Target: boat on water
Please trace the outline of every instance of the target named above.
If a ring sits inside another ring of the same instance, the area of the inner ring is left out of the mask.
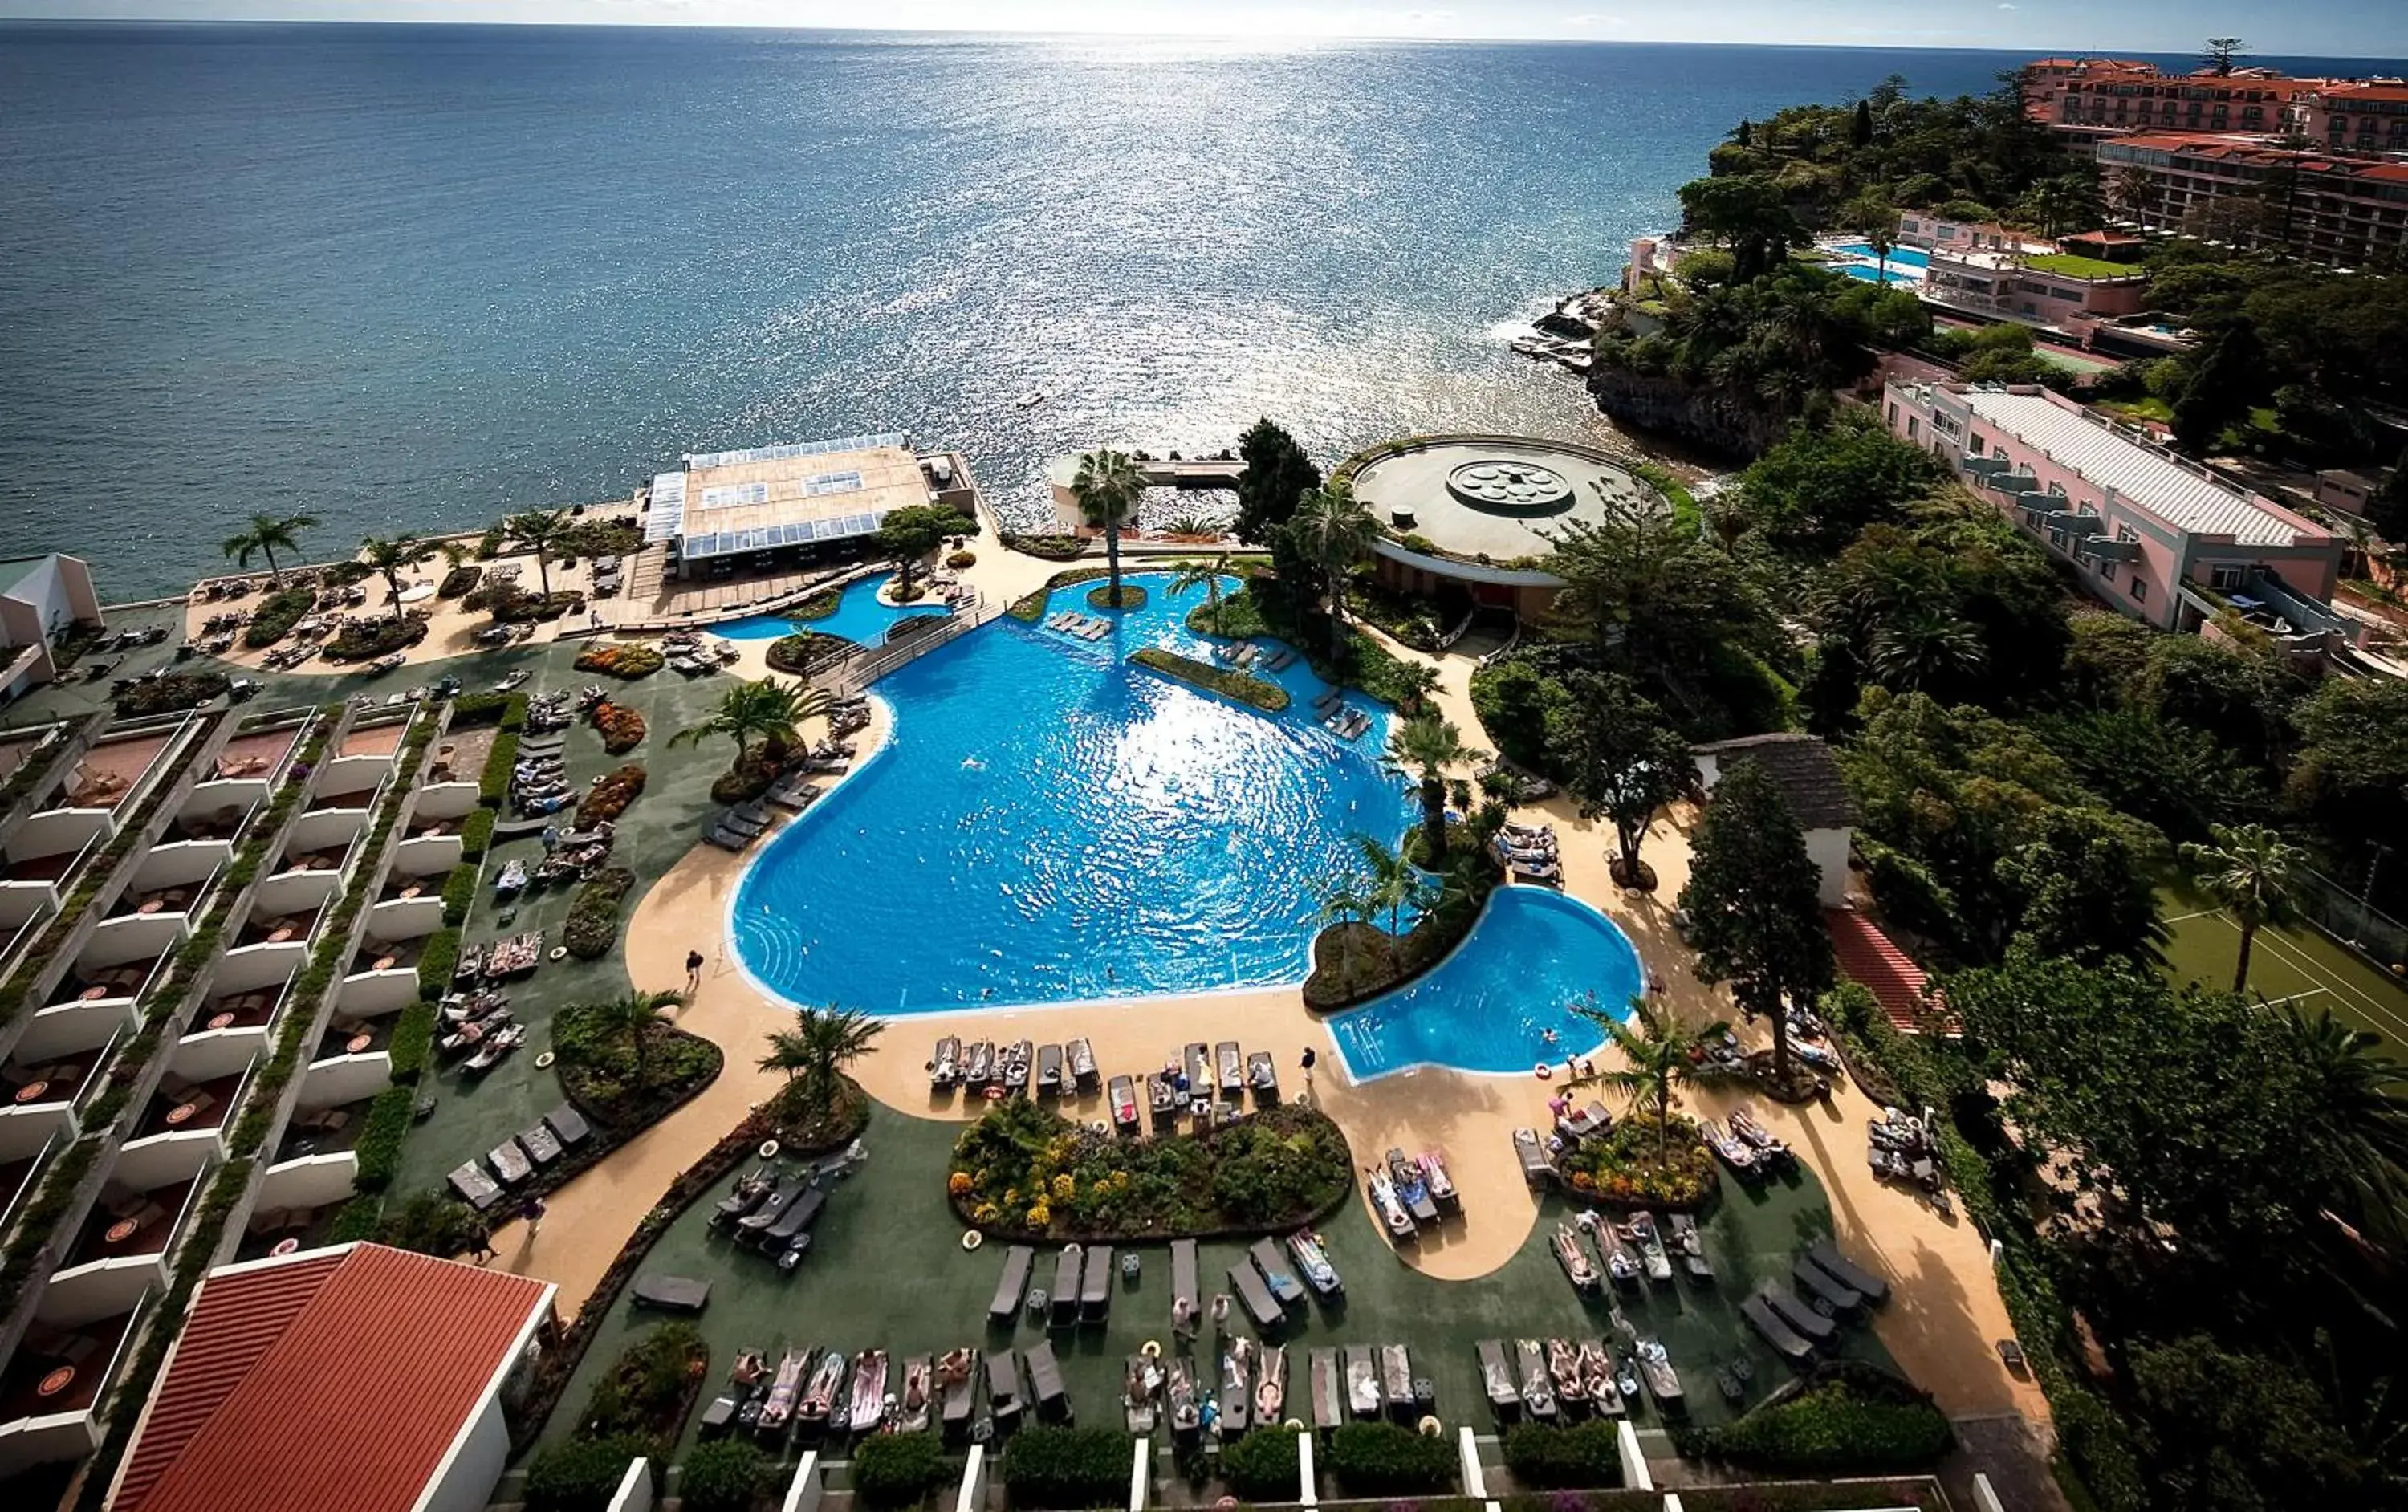
[[[1049,397],[1047,393],[1040,390],[1030,390],[1014,398],[1012,402],[1014,407],[1025,409],[1033,408],[1045,403]]]
[[[887,1352],[882,1349],[871,1349],[859,1356],[853,1367],[846,1425],[855,1434],[868,1433],[879,1427],[885,1416],[889,1363]]]
[[[1342,1280],[1328,1258],[1321,1236],[1313,1231],[1301,1231],[1289,1236],[1286,1242],[1288,1249],[1308,1284],[1322,1296],[1333,1296],[1343,1291]]]
[[[1646,1275],[1651,1280],[1667,1281],[1671,1279],[1672,1270],[1669,1255],[1653,1215],[1644,1211],[1632,1214],[1627,1225],[1629,1235],[1639,1248]]]

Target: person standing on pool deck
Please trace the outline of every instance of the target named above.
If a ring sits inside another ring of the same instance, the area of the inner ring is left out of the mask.
[[[525,1221],[527,1237],[531,1240],[539,1233],[540,1223],[547,1210],[540,1198],[530,1195],[521,1206],[520,1216]]]
[[[703,968],[707,960],[701,951],[690,949],[686,959],[687,991],[689,997],[698,990]]]
[[[1303,1050],[1300,1063],[1305,1088],[1309,1092],[1312,1086],[1313,1072],[1317,1060],[1316,1050],[1309,1044]]]

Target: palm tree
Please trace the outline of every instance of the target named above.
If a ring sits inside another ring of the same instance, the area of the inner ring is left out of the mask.
[[[1340,970],[1351,991],[1354,977],[1354,931],[1347,926],[1365,921],[1377,908],[1360,876],[1351,873],[1326,879],[1320,888],[1318,917],[1337,934]]]
[[[1221,579],[1226,571],[1227,558],[1225,552],[1209,564],[1191,562],[1181,567],[1171,579],[1168,589],[1169,594],[1176,596],[1194,587],[1202,586],[1207,592],[1207,619],[1215,635],[1221,634],[1223,600]]]
[[[1383,760],[1383,770],[1417,780],[1424,812],[1425,847],[1424,864],[1433,871],[1442,867],[1448,844],[1445,827],[1446,782],[1444,769],[1453,764],[1484,761],[1488,753],[1465,744],[1457,726],[1432,712],[1415,717],[1393,728]]]
[[[1419,714],[1431,710],[1433,696],[1440,687],[1440,678],[1436,668],[1421,662],[1404,662],[1393,681],[1398,694],[1398,707],[1408,714]]]
[[[584,1019],[588,1026],[606,1040],[623,1037],[630,1047],[634,1062],[634,1085],[631,1091],[642,1091],[649,1083],[646,1039],[659,1023],[659,1012],[683,1004],[683,995],[675,991],[645,991],[631,990],[614,998],[579,1005],[571,1010]]]
[[[1398,850],[1368,834],[1356,834],[1352,839],[1365,863],[1369,878],[1364,896],[1372,912],[1383,910],[1388,914],[1388,934],[1399,935],[1402,912],[1410,906],[1418,912],[1429,905],[1435,886]]]
[[[738,748],[730,771],[740,770],[755,741],[790,747],[800,740],[799,724],[825,711],[831,703],[830,695],[798,681],[789,684],[768,677],[756,681],[738,683],[724,691],[717,706],[700,722],[682,728],[670,737],[670,747],[695,744],[706,738],[724,735],[733,740]]]
[[[2302,1145],[2338,1156],[2361,1213],[2400,1238],[2408,1215],[2401,1201],[2408,1185],[2408,1071],[2382,1053],[2382,1035],[2341,1023],[2325,1008],[2309,1015],[2291,1000],[2283,1004],[2277,1028],[2287,1042],[2283,1058],[2303,1072],[2316,1091],[2307,1101],[2314,1127],[2298,1131]]]
[[[2262,926],[2288,924],[2297,915],[2290,893],[2290,871],[2306,863],[2305,852],[2286,843],[2272,827],[2258,824],[2211,825],[2211,845],[2186,843],[2179,849],[2183,860],[2201,869],[2194,877],[2199,886],[2235,919],[2241,934],[2232,991],[2245,991],[2255,935]]]
[[[1922,604],[1895,613],[1872,636],[1869,664],[1877,681],[1896,692],[1930,692],[1979,672],[1987,654],[1976,628],[1949,611]]]
[[[1344,620],[1344,575],[1369,554],[1382,532],[1375,517],[1354,496],[1350,483],[1336,478],[1322,488],[1304,494],[1286,527],[1291,543],[1302,558],[1324,575],[1327,581],[1332,620],[1330,650],[1334,656],[1340,649]]]
[[[1728,1033],[1728,1023],[1718,1020],[1692,1034],[1669,1011],[1658,1011],[1642,996],[1630,999],[1630,1019],[1644,1028],[1642,1034],[1595,1003],[1573,1003],[1570,1011],[1599,1025],[1626,1064],[1598,1074],[1598,1081],[1622,1093],[1633,1106],[1644,1105],[1654,1112],[1658,1123],[1657,1160],[1665,1159],[1670,1113],[1676,1105],[1674,1087],[1703,1087],[1738,1079],[1702,1057],[1701,1048]]]
[[[502,523],[506,541],[533,549],[537,558],[542,592],[548,600],[551,595],[548,570],[550,553],[559,546],[571,528],[571,521],[565,510],[543,511],[538,510],[510,516]]]
[[[318,526],[318,518],[303,511],[281,517],[256,512],[250,517],[247,528],[222,542],[222,552],[246,570],[254,553],[263,555],[266,563],[273,581],[280,586],[281,575],[275,552],[280,549],[298,553],[298,532]]]
[[[389,538],[370,536],[363,544],[361,561],[386,580],[394,619],[399,621],[405,610],[401,601],[404,572],[427,561],[435,554],[435,549],[412,535]]]
[[[1706,527],[1715,538],[1727,557],[1735,555],[1736,546],[1753,526],[1752,518],[1735,496],[1725,492],[1709,499],[1700,507]]]
[[[1107,547],[1111,601],[1116,607],[1121,602],[1120,533],[1124,524],[1134,520],[1145,480],[1128,454],[1103,448],[1080,457],[1071,488],[1086,524],[1103,531]]]
[[[768,1037],[770,1051],[757,1063],[761,1070],[784,1073],[790,1086],[799,1085],[807,1110],[824,1114],[833,1105],[837,1085],[847,1066],[869,1051],[886,1025],[865,1013],[831,1003],[824,1007],[797,1007],[796,1028],[773,1032]]]

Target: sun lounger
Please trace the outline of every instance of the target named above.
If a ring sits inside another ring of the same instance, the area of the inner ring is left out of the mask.
[[[1839,1331],[1836,1324],[1775,1282],[1768,1282],[1757,1294],[1768,1304],[1773,1312],[1798,1334],[1819,1346],[1828,1347],[1836,1343]]]
[[[991,1324],[1007,1328],[1011,1325],[1020,1308],[1034,1264],[1035,1253],[1029,1246],[1014,1245],[1007,1252],[1001,1276],[990,1305],[989,1317]]]
[[[1192,1320],[1200,1317],[1200,1301],[1197,1269],[1197,1244],[1191,1238],[1173,1240],[1170,1251],[1174,1314],[1181,1300],[1186,1303],[1185,1315]]]
[[[1311,1421],[1315,1430],[1326,1431],[1333,1430],[1345,1420],[1343,1373],[1337,1348],[1323,1348],[1310,1351],[1308,1376],[1312,1407]]]
[[[781,1219],[810,1187],[808,1178],[791,1177],[782,1179],[756,1209],[737,1220],[736,1232],[744,1242],[753,1242]]]
[[[1025,1351],[1029,1391],[1039,1417],[1054,1420],[1067,1420],[1070,1415],[1058,1363],[1050,1341],[1040,1340]]]
[[[1059,1095],[1064,1086],[1064,1058],[1062,1047],[1048,1043],[1038,1048],[1034,1091],[1040,1096]]]
[[[1347,1408],[1355,1419],[1373,1419],[1380,1415],[1383,1404],[1377,1352],[1373,1347],[1349,1346],[1343,1349]]]
[[[987,1392],[991,1413],[999,1426],[1016,1420],[1022,1409],[1021,1382],[1013,1352],[1007,1348],[991,1353],[986,1360]]]
[[[947,1035],[940,1038],[936,1044],[927,1066],[932,1090],[948,1090],[961,1078],[961,1042],[957,1036]]]
[[[1070,1073],[1078,1089],[1083,1091],[1093,1091],[1098,1084],[1097,1065],[1089,1041],[1083,1037],[1070,1039],[1066,1046]]]
[[[1523,1127],[1512,1132],[1514,1151],[1526,1185],[1534,1189],[1552,1185],[1557,1173],[1537,1131]]]
[[[1501,1421],[1518,1411],[1521,1400],[1513,1365],[1508,1359],[1501,1340],[1483,1340],[1475,1346],[1483,1385],[1494,1413]]]
[[[481,1167],[472,1161],[452,1171],[447,1179],[452,1191],[478,1211],[482,1212],[492,1209],[504,1196],[502,1189]]]
[[[1886,1281],[1846,1259],[1829,1241],[1816,1243],[1807,1250],[1807,1258],[1836,1279],[1860,1294],[1869,1302],[1877,1305],[1886,1301],[1889,1291]]]
[[[1109,1244],[1092,1244],[1086,1248],[1080,1291],[1080,1304],[1082,1321],[1102,1322],[1109,1313],[1113,1283],[1113,1248]]]
[[[721,814],[718,820],[719,826],[756,838],[767,828],[767,824],[746,819],[730,809]]]
[[[975,1351],[968,1351],[968,1369],[957,1379],[940,1382],[940,1422],[947,1436],[954,1436],[967,1433],[975,1409],[978,1390],[979,1362]],[[939,1359],[940,1377],[943,1362]]]
[[[676,1276],[646,1275],[637,1278],[632,1287],[634,1305],[666,1311],[698,1314],[707,1306],[711,1290],[708,1281]]]
[[[1777,1316],[1761,1296],[1751,1296],[1741,1305],[1741,1314],[1774,1350],[1795,1363],[1803,1363],[1813,1357],[1813,1348]]]
[[[1174,1124],[1182,1109],[1182,1100],[1171,1079],[1159,1072],[1148,1073],[1146,1079],[1147,1099],[1157,1131]]]
[[[1246,1083],[1254,1094],[1258,1106],[1268,1106],[1279,1101],[1279,1088],[1273,1058],[1268,1050],[1257,1050],[1248,1055],[1246,1062]]]
[[[1400,1344],[1393,1344],[1380,1348],[1380,1378],[1385,1403],[1391,1414],[1400,1418],[1409,1417],[1417,1401],[1408,1348]]]
[[[1203,1042],[1191,1042],[1185,1046],[1182,1054],[1183,1068],[1194,1095],[1208,1095],[1211,1083],[1208,1048]]]
[[[1081,1285],[1083,1252],[1080,1245],[1066,1245],[1058,1256],[1050,1300],[1052,1324],[1058,1327],[1072,1326],[1078,1319],[1081,1304]]]
[[[1301,1305],[1305,1298],[1304,1289],[1289,1269],[1278,1248],[1271,1239],[1266,1237],[1255,1242],[1249,1249],[1248,1254],[1254,1265],[1260,1273],[1274,1298],[1284,1305]]]
[[[564,1103],[546,1114],[543,1120],[559,1138],[563,1147],[573,1148],[589,1137],[592,1132],[588,1121],[573,1105]]]
[[[562,1147],[551,1129],[541,1121],[518,1134],[517,1140],[537,1167],[546,1167],[561,1157],[563,1151]]]
[[[506,1140],[488,1153],[486,1158],[495,1176],[505,1187],[516,1186],[533,1174],[533,1164],[514,1137]]]
[[[779,1214],[775,1220],[759,1232],[759,1242],[765,1249],[781,1250],[796,1245],[797,1241],[806,1237],[806,1232],[824,1207],[826,1196],[825,1190],[813,1184]]]
[[[1806,1257],[1800,1256],[1793,1262],[1792,1273],[1794,1281],[1804,1293],[1818,1299],[1835,1313],[1843,1315],[1855,1312],[1864,1303],[1861,1294],[1831,1276]]]
[[[703,836],[705,843],[730,852],[740,852],[748,848],[752,837],[723,826],[716,826]]]
[[[1220,1091],[1234,1097],[1241,1094],[1243,1084],[1243,1074],[1239,1042],[1224,1041],[1215,1046],[1215,1055],[1218,1076],[1218,1084]]]
[[[1135,1134],[1140,1126],[1139,1106],[1132,1079],[1125,1074],[1111,1078],[1109,1084],[1109,1096],[1112,1123],[1124,1132]]]
[[[1524,1408],[1534,1419],[1552,1419],[1556,1416],[1557,1405],[1553,1379],[1548,1370],[1542,1347],[1538,1340],[1526,1338],[1516,1342],[1513,1352],[1519,1390]]]
[[[1227,1276],[1232,1288],[1257,1328],[1266,1331],[1276,1329],[1284,1321],[1284,1313],[1262,1277],[1251,1262],[1243,1261],[1228,1268]]]

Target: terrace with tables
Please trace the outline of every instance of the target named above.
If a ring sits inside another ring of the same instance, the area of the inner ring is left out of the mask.
[[[285,998],[289,983],[280,980],[256,988],[218,992],[205,999],[194,1016],[191,1035],[263,1029],[274,1020]]]
[[[93,1009],[118,1004],[128,1004],[141,995],[172,955],[172,950],[163,949],[131,959],[96,960],[89,947],[83,959],[64,976],[53,991],[48,1007],[81,1006]]]
[[[203,1182],[197,1176],[140,1191],[113,1184],[105,1188],[64,1250],[50,1284],[54,1288],[77,1278],[71,1274],[85,1266],[103,1262],[163,1257],[178,1234]]]
[[[40,1149],[53,1134],[72,1129],[76,1112],[96,1093],[101,1080],[98,1074],[127,1028],[117,1024],[90,1043],[78,1043],[69,1048],[31,1048],[23,1040],[0,1067],[0,1160],[28,1157]]]
[[[250,1073],[247,1066],[241,1071],[191,1082],[172,1074],[164,1079],[128,1132],[129,1145],[158,1136],[213,1134],[222,1127]]]
[[[73,1327],[38,1326],[28,1334],[0,1373],[0,1475],[7,1475],[31,1464],[88,1452],[99,1440],[93,1411],[103,1386],[116,1376],[120,1362],[130,1348],[141,1309],[130,1308],[122,1313]]]
[[[51,796],[52,808],[117,810],[139,788],[153,764],[172,741],[171,730],[103,740],[91,747]]]
[[[235,933],[229,948],[237,948],[264,944],[306,943],[313,937],[320,920],[327,912],[330,902],[289,907],[274,911],[254,906],[250,917]]]

